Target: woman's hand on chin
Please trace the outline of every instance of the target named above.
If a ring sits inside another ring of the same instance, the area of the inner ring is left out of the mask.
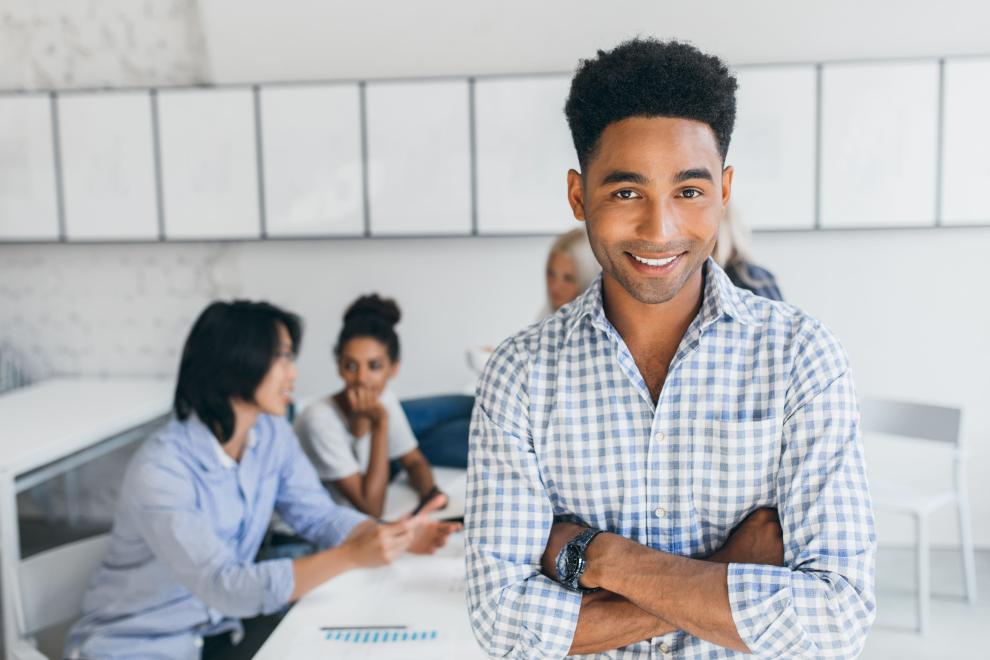
[[[366,387],[358,386],[345,390],[350,414],[356,417],[362,417],[367,419],[375,426],[387,421],[388,413],[381,401],[378,393]]]

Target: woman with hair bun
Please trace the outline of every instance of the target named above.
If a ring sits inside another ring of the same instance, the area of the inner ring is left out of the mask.
[[[285,419],[297,374],[295,362],[303,331],[298,316],[267,303],[240,300],[211,303],[195,321],[183,348],[174,399],[174,418],[145,442],[131,460],[120,493],[107,554],[89,583],[82,605],[82,614],[69,631],[63,658],[171,658],[193,660],[254,656],[289,604],[322,583],[350,569],[388,564],[405,551],[431,555],[458,526],[435,521],[424,515],[444,503],[432,501],[419,515],[384,524],[331,501]],[[315,547],[310,555],[296,558],[256,559],[274,512],[297,534]]]
[[[410,483],[424,502],[438,494],[430,464],[422,452],[401,404],[388,385],[398,372],[400,356],[399,340],[394,328],[402,316],[396,302],[373,294],[360,297],[347,309],[335,349],[338,371],[345,384],[341,391],[313,402],[298,417],[295,427],[305,450],[322,480],[335,500],[374,517],[381,517],[384,508],[386,488],[390,478],[390,461],[397,460],[408,473]]]

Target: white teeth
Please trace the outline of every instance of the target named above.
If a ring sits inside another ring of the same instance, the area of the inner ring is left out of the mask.
[[[636,260],[644,264],[655,267],[664,266],[672,262],[677,259],[679,255],[672,257],[664,259],[650,259],[642,258],[636,255],[632,255]]]

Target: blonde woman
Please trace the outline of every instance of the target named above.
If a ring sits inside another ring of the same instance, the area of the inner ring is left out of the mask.
[[[558,237],[552,245],[547,259],[546,268],[547,305],[541,318],[556,312],[559,308],[573,300],[589,286],[600,271],[600,267],[591,250],[585,230],[582,226],[572,230]]]
[[[547,301],[540,311],[537,322],[551,315],[563,306],[573,300],[592,284],[601,269],[590,248],[585,229],[581,227],[567,232],[557,237],[551,246],[546,263],[545,274]],[[494,350],[493,346],[474,346],[467,350],[467,361],[469,366],[477,375],[481,374],[488,359]],[[473,394],[476,385],[473,381],[464,389]]]

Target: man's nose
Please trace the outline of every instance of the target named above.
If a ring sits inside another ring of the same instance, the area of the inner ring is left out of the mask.
[[[651,200],[645,206],[645,212],[638,227],[640,239],[653,243],[662,244],[666,243],[677,236],[679,231],[675,216],[668,207],[664,200]]]

